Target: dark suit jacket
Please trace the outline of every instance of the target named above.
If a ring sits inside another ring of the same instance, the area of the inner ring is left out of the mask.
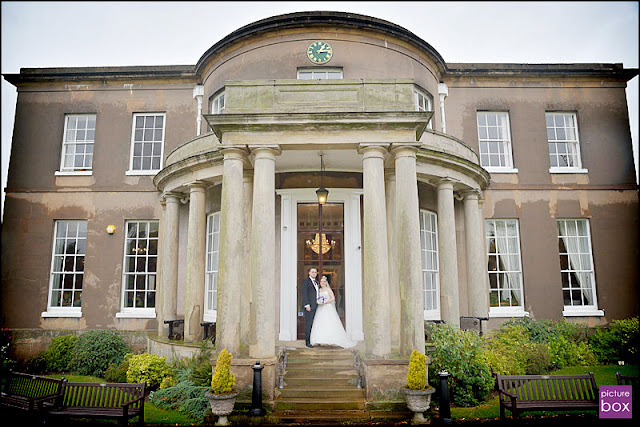
[[[311,279],[312,278],[307,277],[303,282],[302,287],[302,295],[303,299],[302,303],[303,311],[306,305],[309,305],[312,311],[315,311],[317,308],[317,301],[316,290]]]

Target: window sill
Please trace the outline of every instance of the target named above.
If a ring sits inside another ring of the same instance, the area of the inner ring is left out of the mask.
[[[206,322],[216,322],[217,317],[217,313],[215,311],[213,314],[209,313],[205,313],[203,317],[203,321]]]
[[[129,170],[124,173],[128,176],[151,176],[155,175],[160,172],[160,168],[159,170]]]
[[[553,167],[549,169],[549,173],[556,174],[587,174],[589,170],[582,168],[561,168]]]
[[[515,174],[519,173],[518,169],[514,168],[500,168],[488,167],[484,167],[485,170],[493,174],[496,173],[506,173]]]
[[[89,170],[90,171],[55,171],[54,175],[57,176],[89,176],[93,175],[93,171]]]
[[[601,317],[605,315],[603,310],[599,310],[595,308],[578,308],[578,309],[571,307],[565,307],[561,314],[565,317]]]
[[[155,309],[134,309],[123,311],[116,313],[116,318],[142,318],[147,319],[156,318],[156,314]]]
[[[41,317],[46,318],[82,318],[82,313],[80,308],[66,309],[62,309],[50,308],[46,311],[41,313]]]
[[[526,311],[521,307],[503,307],[505,308],[497,307],[490,307],[489,314],[489,318],[499,318],[522,317],[528,317],[530,313]]]

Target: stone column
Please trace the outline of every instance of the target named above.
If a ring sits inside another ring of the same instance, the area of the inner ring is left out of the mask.
[[[241,346],[249,346],[252,321],[251,320],[251,275],[246,273],[243,277],[242,288],[243,302],[240,307],[241,313],[240,317]],[[248,244],[251,240],[252,205],[253,193],[253,182],[254,176],[252,170],[245,170],[243,176],[244,201],[245,229],[243,238],[246,243],[244,246],[244,259],[249,259],[250,255],[250,245]]]
[[[425,344],[424,329],[424,313],[420,234],[416,155],[420,143],[414,144],[393,144],[391,152],[394,156],[396,175],[396,218],[397,272],[400,296],[400,355],[407,358],[414,349],[423,352]]]
[[[400,292],[398,284],[397,267],[398,260],[396,247],[396,220],[395,216],[396,210],[396,202],[395,198],[396,190],[396,184],[395,169],[385,169],[385,187],[386,203],[387,225],[388,258],[389,278],[390,323],[390,335],[392,348],[398,349],[400,344]]]
[[[470,316],[479,317],[487,317],[489,308],[488,289],[486,281],[487,269],[484,229],[482,220],[480,216],[479,203],[478,204],[480,190],[470,190],[464,194],[464,212],[466,249],[468,310]]]
[[[188,228],[186,286],[185,295],[185,305],[184,338],[185,342],[195,342],[202,339],[203,333],[200,323],[203,317],[204,307],[205,254],[206,246],[206,219],[205,196],[205,184],[199,181],[189,184],[189,219]]]
[[[161,258],[162,277],[159,286],[158,305],[160,309],[160,315],[158,318],[158,335],[162,337],[168,337],[168,326],[163,324],[164,320],[177,320],[177,292],[178,268],[179,215],[180,195],[176,193],[167,193],[164,195],[165,201],[165,208],[163,226],[162,232],[163,236]]]
[[[279,152],[279,148],[275,146],[265,147],[261,146],[252,148],[254,159],[254,174],[251,235],[250,253],[252,310],[255,322],[252,326],[255,332],[251,334],[249,353],[252,358],[270,358],[275,356],[276,324],[275,230],[275,157]]]
[[[245,247],[246,243],[243,239],[245,230],[243,178],[243,170],[247,155],[246,148],[237,146],[229,146],[222,148],[224,163],[221,200],[221,217],[218,293],[218,305],[216,325],[216,346],[219,350],[224,349],[237,356],[240,351],[240,305],[248,301],[242,301],[241,289],[244,278],[248,274],[245,256]]]
[[[359,151],[363,156],[364,223],[363,240],[364,255],[363,288],[363,317],[365,341],[365,351],[367,355],[382,357],[389,355],[391,351],[390,329],[390,314],[388,280],[388,263],[384,171],[384,157],[387,151],[388,144],[375,144],[367,145],[361,144]]]
[[[441,318],[451,325],[460,325],[460,319],[457,256],[455,219],[453,189],[453,181],[449,179],[445,178],[439,181],[437,190],[438,196],[438,246],[440,265],[440,290]]]

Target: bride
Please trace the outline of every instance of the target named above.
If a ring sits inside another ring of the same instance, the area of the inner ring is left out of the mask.
[[[320,281],[320,287],[318,293],[318,305],[313,322],[310,337],[310,341],[313,346],[320,345],[333,345],[345,348],[355,347],[356,343],[349,340],[335,307],[335,297],[328,283],[327,277],[323,276]]]

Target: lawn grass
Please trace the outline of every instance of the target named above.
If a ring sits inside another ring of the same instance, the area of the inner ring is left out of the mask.
[[[638,365],[599,365],[597,366],[573,366],[554,371],[547,373],[550,375],[569,375],[582,374],[593,372],[597,385],[616,385],[616,372],[625,375],[638,377],[639,369]],[[452,418],[461,421],[483,419],[492,419],[499,418],[500,413],[499,408],[500,407],[498,394],[492,394],[488,400],[482,404],[474,407],[452,407],[451,412]],[[563,414],[569,414],[598,413],[594,410],[575,410],[573,411],[530,411],[525,413],[525,415],[545,416]],[[510,415],[509,410],[506,414]]]

